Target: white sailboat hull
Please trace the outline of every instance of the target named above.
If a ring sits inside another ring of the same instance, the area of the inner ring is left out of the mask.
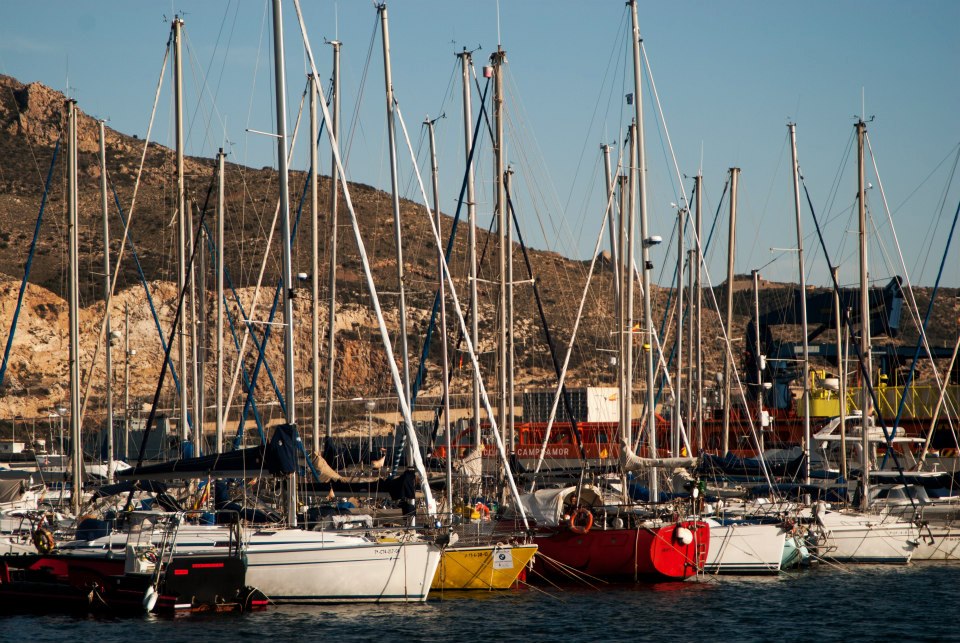
[[[289,527],[288,529],[244,530],[241,540],[247,563],[247,584],[258,589],[275,603],[366,602],[421,602],[426,600],[441,556],[441,549],[429,541],[382,542],[363,536],[330,531],[311,531]],[[222,551],[230,542],[230,528],[219,526],[182,525],[173,538],[175,553],[201,553],[213,550]],[[70,542],[62,547],[61,551],[87,554],[108,551],[122,552],[127,535],[115,533],[95,540]],[[152,537],[155,545],[160,545],[160,534]]]
[[[426,600],[442,551],[430,542],[367,542],[360,538],[348,537],[351,542],[339,538],[332,542],[317,541],[309,536],[324,532],[306,532],[298,530],[284,530],[269,534],[253,534],[246,546],[248,568],[247,583],[261,591],[275,602],[297,602],[304,603],[357,601],[380,602],[421,602]]]
[[[931,560],[940,561],[960,561],[960,528],[954,525],[936,524],[930,523],[928,532],[926,528],[922,530],[918,545],[914,551],[912,560],[919,561]]]
[[[28,536],[14,535],[0,535],[0,555],[13,554],[35,554],[37,550]]]
[[[720,574],[779,574],[782,561],[786,532],[778,525],[735,524],[723,525],[712,519],[707,519],[710,529],[710,538],[707,559],[704,569],[705,573]]]
[[[821,528],[817,545],[819,556],[840,562],[905,564],[909,562],[919,542],[919,530],[914,524],[878,515],[866,514],[853,514],[828,511],[817,514],[817,522]]]

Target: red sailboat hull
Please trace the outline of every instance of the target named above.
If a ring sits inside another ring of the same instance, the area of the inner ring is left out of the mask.
[[[709,542],[709,526],[693,520],[653,527],[646,527],[610,529],[592,529],[584,533],[577,533],[564,526],[534,538],[534,542],[539,547],[530,580],[540,576],[555,579],[573,579],[579,574],[610,581],[649,580],[682,580],[695,574],[705,565]],[[688,530],[692,537],[688,543],[683,542],[681,528]]]

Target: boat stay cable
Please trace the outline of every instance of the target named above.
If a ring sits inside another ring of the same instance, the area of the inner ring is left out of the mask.
[[[380,302],[378,293],[359,226],[359,222],[350,192],[349,184],[345,179],[342,185],[344,201],[349,215],[350,224],[361,260],[364,276],[386,356],[392,382],[398,397],[398,401],[406,432],[410,441],[414,467],[421,476],[421,487],[428,516],[433,517],[437,512],[437,506],[430,487],[419,446],[408,401],[405,395],[405,389],[397,366],[391,341]],[[299,1],[293,0],[303,44],[309,61],[311,71],[315,76],[319,76]],[[336,170],[342,176],[346,177],[344,166],[337,138],[332,129],[328,127],[328,138]],[[331,116],[324,97],[322,87],[318,86],[324,122],[331,122]]]
[[[874,408],[879,408],[877,393],[872,383],[872,374],[867,370],[865,358],[861,353],[860,348],[856,342],[849,342],[853,347],[862,379],[862,384],[866,389]],[[887,445],[887,451],[892,457],[895,468],[904,487],[908,484],[904,474],[904,469],[893,448],[893,436],[888,429],[882,415],[878,413],[877,417]],[[821,249],[828,264],[832,266],[822,231],[813,206],[811,197],[802,174],[800,178],[817,234]],[[855,336],[850,308],[842,310],[843,321],[851,337]],[[862,409],[861,420],[861,432],[867,432],[868,416],[866,409]],[[840,290],[835,271],[831,271],[832,288],[838,294]],[[910,493],[906,494],[912,508],[916,509],[916,501]],[[868,313],[861,310],[861,317]],[[867,472],[861,474],[867,476]]]
[[[443,246],[439,230],[430,207],[428,198],[405,123],[398,105],[396,105],[396,114],[407,144],[424,203],[424,207],[436,247],[441,254],[441,270],[449,286],[453,309],[456,314],[475,373],[482,373],[479,363],[459,301],[455,285],[446,260],[442,255]],[[511,465],[501,438],[485,386],[481,377],[477,378],[482,401],[491,424],[491,431],[493,435],[504,466],[504,473],[525,527],[529,528],[525,510],[511,470]],[[417,448],[414,441],[411,446]]]
[[[15,307],[4,351],[2,362],[0,366],[0,389],[2,389],[20,313],[28,282],[33,260],[37,247],[44,213],[62,137],[62,131],[56,141],[44,187],[40,206],[35,225],[33,236],[24,269],[24,273],[18,293],[17,303]]]
[[[582,315],[589,291],[590,284],[605,230],[607,219],[611,214],[616,193],[610,185],[608,191],[608,198],[593,251],[591,256],[591,260],[577,312],[564,358],[563,364],[558,377],[558,384],[554,394],[549,417],[531,483],[530,492],[534,492],[536,475],[541,469],[545,456],[561,395],[564,390],[564,385],[569,363],[577,336]],[[622,162],[622,147],[617,163],[617,172],[611,174],[612,183],[616,181]],[[580,450],[582,461],[584,458],[581,439]]]
[[[110,281],[110,291],[105,294],[103,318],[101,322],[99,334],[90,363],[96,364],[100,349],[104,342],[105,338],[109,310],[118,279],[129,233],[129,226],[132,221],[146,157],[159,100],[167,63],[172,45],[173,34],[172,29],[167,43],[156,88],[154,100],[146,135],[144,140],[141,158],[133,188],[130,206],[117,258],[113,276]],[[92,382],[94,369],[90,368],[88,374],[77,424],[82,428]]]

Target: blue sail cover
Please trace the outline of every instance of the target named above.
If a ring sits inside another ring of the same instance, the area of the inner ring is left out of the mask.
[[[285,475],[297,471],[298,461],[298,443],[300,439],[295,426],[286,424],[277,426],[268,446],[260,445],[227,453],[213,454],[192,458],[184,458],[148,466],[135,467],[117,475],[118,479],[127,480],[168,478],[169,479],[212,476],[217,477],[234,477],[257,476],[265,470],[274,475]]]
[[[298,471],[298,443],[300,439],[295,425],[283,424],[276,427],[266,452],[265,464],[269,472],[275,475],[287,475]]]

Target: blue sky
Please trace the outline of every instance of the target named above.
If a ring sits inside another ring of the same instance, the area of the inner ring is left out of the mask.
[[[692,177],[703,164],[706,224],[722,208],[708,267],[714,284],[723,280],[727,205],[719,200],[729,166],[741,167],[737,273],[757,268],[770,280],[797,280],[794,256],[769,250],[796,246],[786,123],[796,121],[800,163],[819,218],[826,222],[827,244],[846,284],[856,280],[853,125],[864,101],[879,178],[871,174],[868,201],[878,233],[871,243],[871,273],[878,282],[901,272],[879,186],[884,189],[912,282],[933,284],[960,193],[951,176],[960,138],[958,125],[960,48],[954,32],[960,21],[960,3],[951,0],[903,1],[714,2],[679,0],[640,5],[641,32],[680,172]],[[258,167],[275,164],[275,144],[245,129],[273,131],[269,2],[255,0],[50,2],[8,3],[0,30],[0,72],[65,90],[68,82],[85,113],[109,119],[111,128],[144,136],[173,13],[183,13],[186,24],[185,90],[190,117],[188,154],[210,156],[226,141],[233,161]],[[581,258],[589,256],[604,207],[599,145],[619,139],[632,111],[622,99],[633,87],[627,58],[629,17],[622,1],[514,1],[499,3],[499,37],[508,57],[509,156],[518,174],[514,191],[527,243]],[[452,214],[462,174],[462,127],[455,50],[481,48],[474,57],[478,72],[498,42],[497,4],[491,0],[397,0],[389,4],[394,88],[414,144],[425,161],[420,124],[426,115],[447,114],[437,125],[443,210]],[[323,75],[329,75],[330,55],[323,38],[343,40],[343,112],[352,135],[348,170],[351,180],[388,188],[382,65],[376,10],[370,1],[303,0],[311,41]],[[690,192],[691,179],[678,183],[666,151],[665,129],[646,89],[645,100],[650,231],[670,240],[679,191]],[[304,55],[291,1],[284,8],[291,131],[305,79]],[[803,221],[810,283],[826,284],[827,268],[806,207]],[[480,222],[485,226],[491,214],[489,143],[480,148]],[[152,138],[170,146],[172,113],[168,72]],[[676,250],[665,243],[654,251],[658,282],[669,281]],[[400,148],[404,195],[419,201],[407,150]],[[960,286],[960,250],[949,257],[944,284]],[[293,166],[307,166],[303,136]],[[329,173],[328,153],[321,153],[323,173]]]

